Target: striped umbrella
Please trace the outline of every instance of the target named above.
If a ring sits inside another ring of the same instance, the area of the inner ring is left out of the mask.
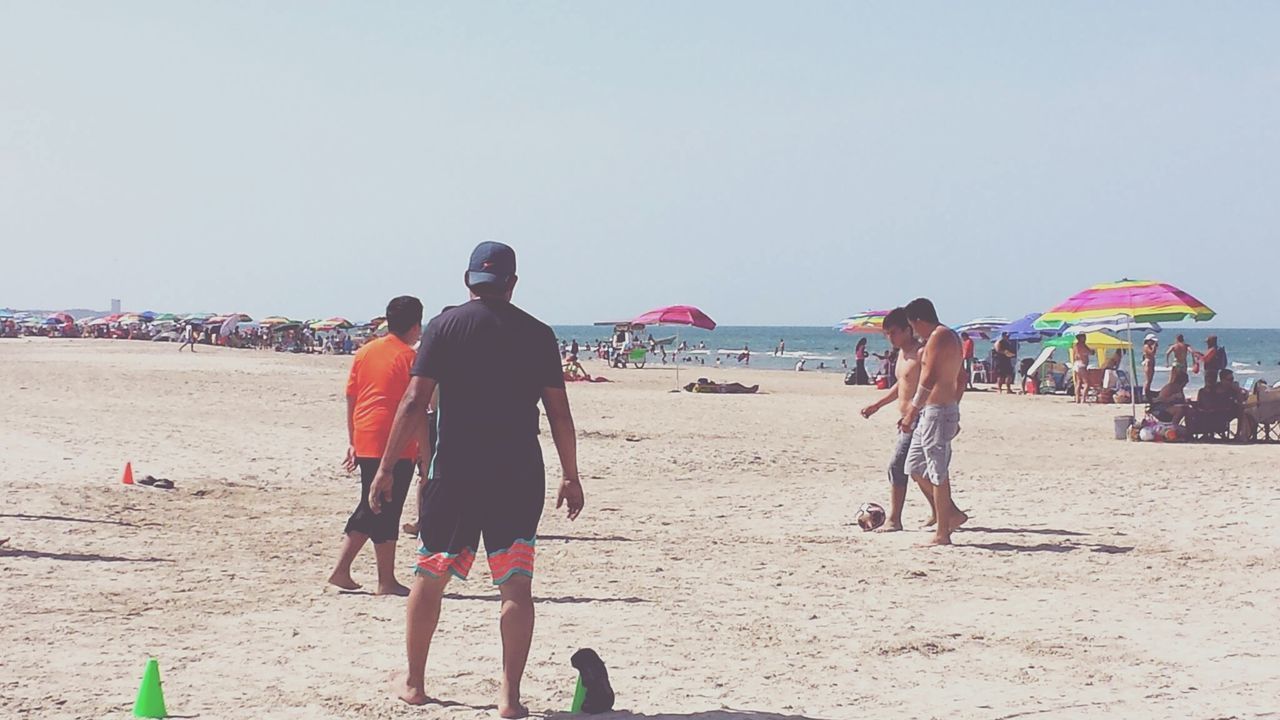
[[[882,332],[884,318],[888,314],[888,310],[866,310],[843,319],[835,327],[842,332],[851,334],[858,333],[867,333],[872,334]]]
[[[1132,343],[1132,322],[1173,322],[1186,320],[1207,321],[1217,314],[1202,302],[1188,293],[1168,283],[1123,279],[1116,282],[1098,284],[1077,293],[1042,315],[1034,324],[1037,329],[1059,330],[1064,327],[1109,317],[1122,316],[1125,320],[1128,339]],[[1134,354],[1130,353],[1132,378],[1137,378]],[[1131,391],[1131,409],[1136,417],[1136,398]]]
[[[991,334],[998,332],[1004,326],[1010,324],[1009,318],[994,316],[976,318],[953,328],[957,332],[965,332],[982,336],[985,340]]]

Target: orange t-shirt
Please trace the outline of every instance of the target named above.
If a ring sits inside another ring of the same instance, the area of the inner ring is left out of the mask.
[[[346,396],[355,400],[353,419],[354,432],[352,442],[357,458],[382,458],[397,409],[410,381],[410,372],[416,357],[415,351],[392,333],[366,344],[356,353],[346,387]],[[412,440],[401,454],[401,459],[416,459],[418,455],[417,440]]]

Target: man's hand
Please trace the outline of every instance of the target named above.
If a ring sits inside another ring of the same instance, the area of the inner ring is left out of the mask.
[[[349,445],[347,449],[345,458],[342,465],[343,469],[348,473],[354,472],[357,466],[354,446]]]
[[[567,517],[571,520],[576,519],[584,506],[584,497],[581,485],[577,478],[565,478],[560,485],[557,497],[556,508],[561,508],[567,501],[568,507]]]
[[[370,507],[375,514],[380,513],[383,500],[391,500],[393,485],[393,473],[381,464],[371,484],[368,499]]]
[[[919,409],[913,406],[911,406],[899,421],[898,427],[901,432],[911,432],[913,431],[919,416]]]
[[[881,409],[880,404],[873,404],[864,408],[859,412],[864,419],[868,419]]]

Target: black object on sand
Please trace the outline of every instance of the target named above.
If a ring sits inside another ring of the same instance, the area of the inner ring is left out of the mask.
[[[586,690],[586,695],[582,707],[583,712],[591,714],[612,711],[615,698],[614,692],[610,685],[606,668],[602,660],[594,650],[585,648],[577,651],[571,658],[571,664],[579,671],[581,681]]]

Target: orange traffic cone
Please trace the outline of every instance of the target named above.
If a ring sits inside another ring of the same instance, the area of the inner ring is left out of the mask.
[[[134,485],[133,473],[131,465],[131,462],[127,462],[122,477],[122,483],[128,485]]]

